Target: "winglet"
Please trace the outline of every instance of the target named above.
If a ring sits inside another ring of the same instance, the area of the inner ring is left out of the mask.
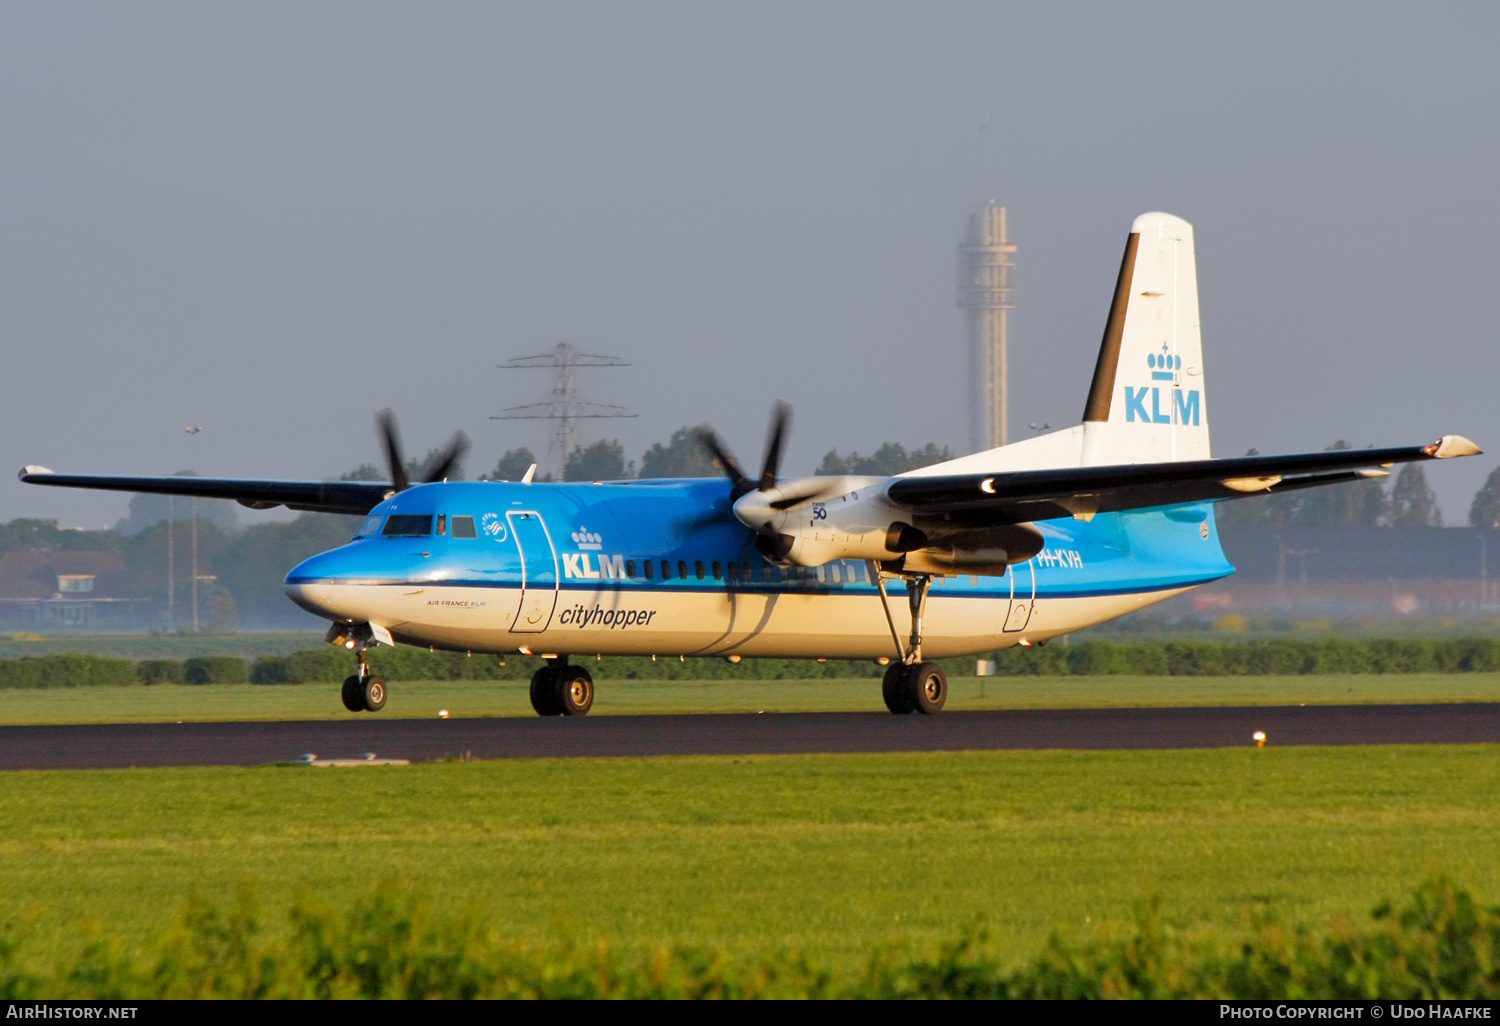
[[[1477,445],[1465,437],[1457,435],[1445,435],[1426,448],[1430,456],[1441,459],[1475,455],[1484,452]]]
[[[54,472],[48,468],[38,465],[27,465],[22,468],[18,475],[18,479],[23,481],[29,476],[43,474],[52,474]]]

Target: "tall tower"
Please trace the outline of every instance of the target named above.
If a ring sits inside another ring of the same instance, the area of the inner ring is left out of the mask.
[[[1013,308],[1011,274],[1016,246],[1008,240],[1007,209],[991,202],[969,217],[967,238],[959,248],[958,304],[967,311],[970,358],[970,413],[971,445],[974,452],[1008,444],[1008,312]]]
[[[551,400],[501,410],[489,419],[540,419],[556,421],[555,445],[559,452],[558,479],[562,479],[564,469],[577,443],[577,420],[604,418],[635,418],[636,414],[621,406],[596,403],[580,399],[573,381],[573,369],[579,367],[608,367],[631,366],[617,357],[578,353],[568,342],[559,342],[551,352],[512,359],[498,365],[502,369],[527,369],[538,368],[557,369]]]

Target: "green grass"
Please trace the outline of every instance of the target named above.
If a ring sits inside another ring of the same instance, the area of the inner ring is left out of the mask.
[[[1500,674],[1328,675],[1244,677],[1008,677],[952,679],[949,709],[1187,705],[1477,701],[1500,701]],[[163,685],[42,689],[0,689],[0,724],[347,718],[336,685]],[[598,680],[594,714],[857,710],[882,710],[878,679],[827,678],[771,681],[741,680],[684,681]],[[383,717],[428,717],[447,707],[453,716],[532,715],[524,681],[393,682]]]
[[[406,881],[442,914],[474,906],[516,940],[609,938],[626,951],[664,943],[719,945],[747,953],[788,943],[848,965],[891,935],[920,946],[951,938],[980,916],[996,929],[1005,954],[1032,955],[1052,931],[1079,938],[1101,924],[1126,924],[1144,893],[1159,895],[1166,921],[1238,930],[1249,909],[1270,909],[1289,921],[1364,920],[1376,900],[1401,896],[1433,871],[1447,872],[1486,902],[1500,895],[1500,764],[1491,745],[1152,752],[1026,752],[902,755],[505,761],[341,770],[282,768],[7,773],[0,794],[0,918],[34,910],[38,938],[60,944],[88,919],[138,945],[159,934],[191,893],[225,906],[247,878],[275,908],[300,891],[337,908],[395,878]]]

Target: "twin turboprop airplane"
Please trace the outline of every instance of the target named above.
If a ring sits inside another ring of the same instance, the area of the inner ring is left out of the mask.
[[[891,713],[936,713],[947,699],[947,681],[935,659],[1034,644],[1122,615],[1233,573],[1219,545],[1212,506],[1238,497],[1385,476],[1393,464],[1477,454],[1474,443],[1453,434],[1421,446],[1211,460],[1192,226],[1173,215],[1149,212],[1131,226],[1081,425],[896,476],[779,477],[789,411],[777,405],[760,474],[750,479],[713,435],[703,437],[729,478],[560,483],[445,481],[464,444],[460,436],[425,483],[408,483],[390,415],[380,418],[392,482],[322,482],[66,475],[28,466],[19,477],[26,483],[234,499],[249,507],[364,515],[351,543],[305,560],[286,575],[285,590],[298,605],[333,622],[327,639],[354,652],[359,670],[345,681],[342,700],[351,711],[381,709],[386,682],[370,673],[364,653],[373,644],[407,644],[470,652],[542,654],[547,662],[531,679],[531,702],[539,715],[585,715],[594,698],[592,678],[568,654],[757,656],[870,659],[888,663],[882,694]],[[894,611],[888,585],[903,584],[907,609]]]

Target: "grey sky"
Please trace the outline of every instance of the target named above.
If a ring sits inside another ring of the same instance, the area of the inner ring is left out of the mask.
[[[1030,420],[1078,421],[1127,229],[1138,212],[1166,209],[1196,224],[1208,389],[1216,455],[1320,448],[1335,439],[1400,445],[1460,431],[1497,454],[1431,470],[1448,523],[1463,523],[1471,494],[1500,458],[1495,312],[1500,8],[1493,5],[377,4],[8,4],[0,8],[0,318],[5,357],[0,455],[72,471],[323,477],[377,458],[371,414],[391,405],[417,455],[461,427],[473,438],[472,473],[515,444],[545,449],[545,425],[488,421],[498,408],[545,398],[546,374],[492,369],[503,358],[546,350],[560,339],[634,361],[628,370],[579,372],[587,397],[633,406],[640,419],[586,423],[583,438],[620,437],[632,458],[680,425],[711,420],[746,460],[757,461],[771,401],[785,397],[796,409],[788,471],[809,472],[828,447],[868,449],[887,439],[961,446],[966,438],[963,322],[954,300],[955,248],[970,208],[991,196],[1008,205],[1019,251],[1013,335],[1013,436]],[[128,497],[47,491],[9,483],[0,513],[99,526],[124,514]],[[993,110],[988,174],[980,189],[977,132],[987,98]]]

